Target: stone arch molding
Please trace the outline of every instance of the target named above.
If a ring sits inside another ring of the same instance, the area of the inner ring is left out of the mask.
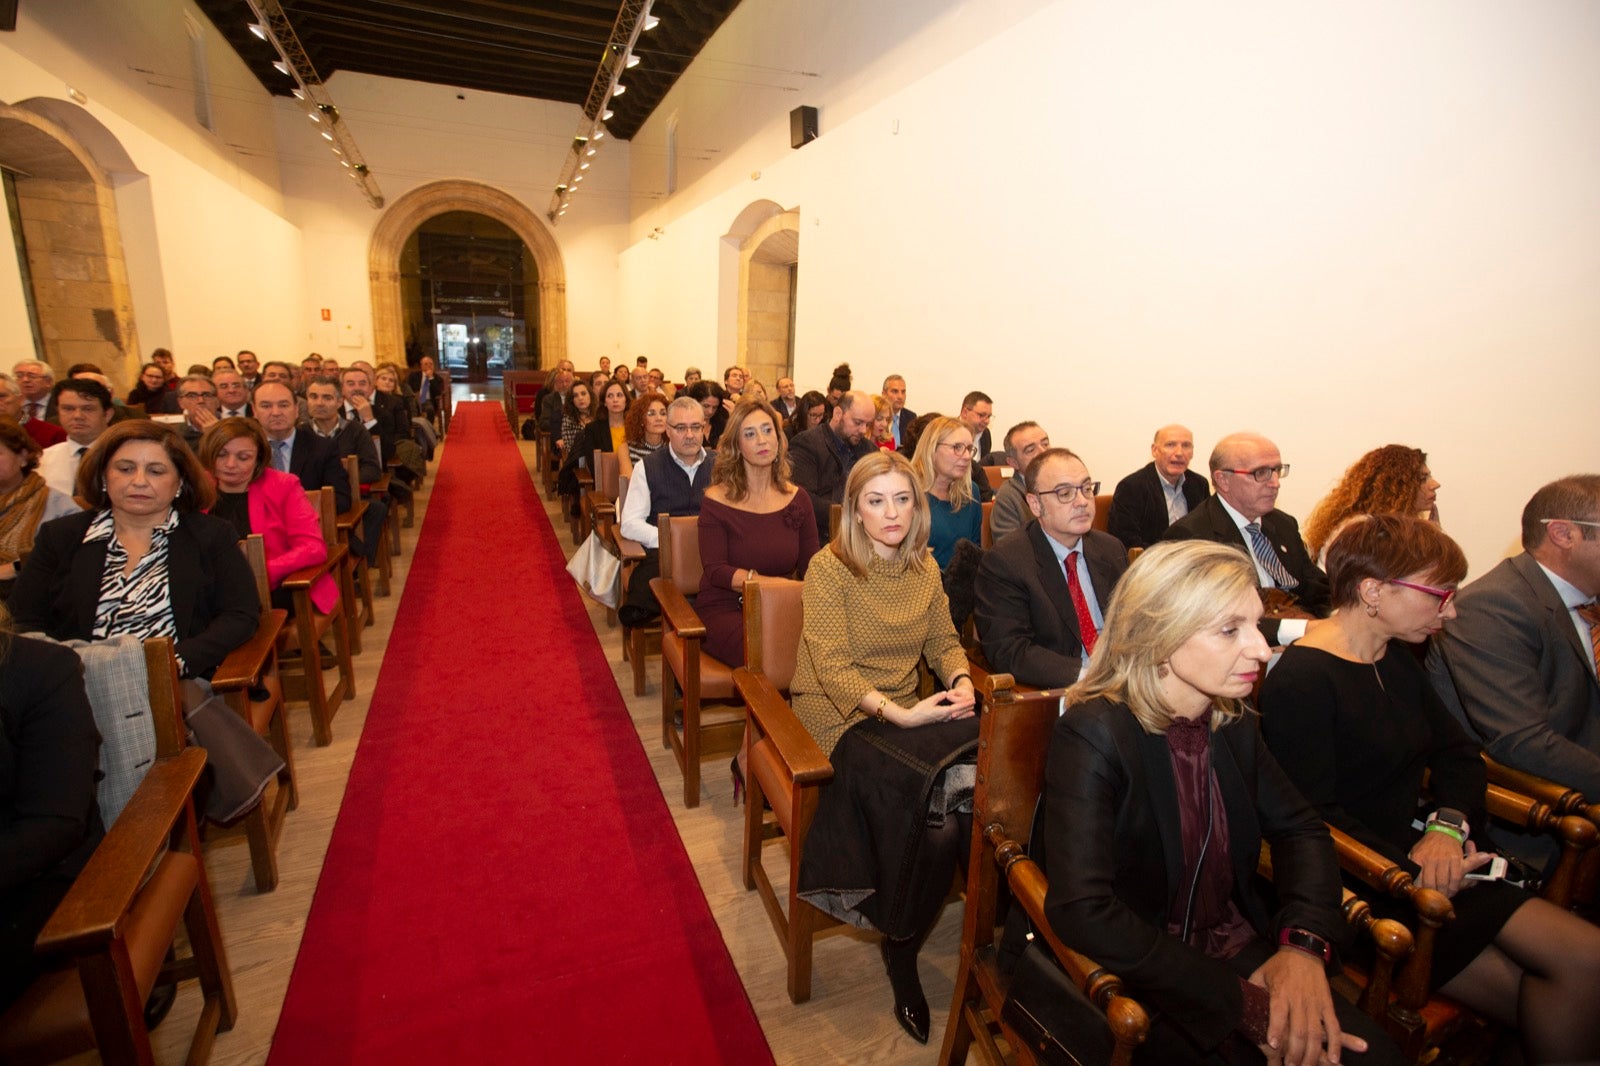
[[[369,270],[375,353],[379,359],[398,358],[404,351],[405,340],[400,283],[400,255],[408,238],[422,224],[436,215],[458,211],[478,213],[499,221],[516,233],[533,255],[538,273],[538,351],[541,366],[550,366],[567,357],[565,270],[560,250],[551,233],[530,209],[514,197],[494,187],[471,181],[448,180],[426,184],[406,193],[385,210],[373,232],[369,252]]]
[[[792,371],[788,348],[788,335],[792,309],[789,288],[789,269],[799,260],[800,212],[798,208],[773,214],[765,206],[770,202],[757,202],[740,215],[740,224],[754,224],[740,244],[738,322],[738,362],[751,368],[758,378],[769,382]]]

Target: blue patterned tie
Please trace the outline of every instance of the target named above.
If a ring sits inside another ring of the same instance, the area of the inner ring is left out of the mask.
[[[1299,582],[1291,576],[1271,545],[1258,522],[1252,522],[1244,526],[1250,537],[1253,554],[1280,589],[1291,590],[1298,587]]]
[[[274,469],[284,472],[289,472],[288,442],[284,441],[272,441]]]

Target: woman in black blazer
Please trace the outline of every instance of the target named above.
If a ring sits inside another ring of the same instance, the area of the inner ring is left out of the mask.
[[[94,640],[125,633],[139,637],[172,636],[183,677],[209,677],[225,657],[255,634],[260,610],[253,576],[230,523],[200,512],[212,502],[215,493],[194,456],[173,429],[151,421],[133,420],[111,426],[82,459],[76,490],[93,509],[42,525],[9,602],[19,631],[40,630],[59,640]]]
[[[1144,553],[1121,579],[1085,677],[1070,690],[1049,749],[1040,846],[1049,883],[1045,914],[1062,941],[1119,974],[1133,996],[1155,1009],[1157,1022],[1137,1061],[1161,1063],[1276,1060],[1310,1066],[1322,1060],[1325,1042],[1346,1062],[1401,1062],[1398,1052],[1373,1022],[1330,994],[1327,973],[1345,936],[1338,867],[1328,832],[1271,758],[1244,703],[1270,652],[1255,625],[1262,611],[1249,558],[1230,546],[1192,542],[1157,545]],[[1254,885],[1261,840],[1272,847],[1276,901],[1268,903]]]
[[[26,988],[34,973],[33,948],[35,939],[104,834],[96,799],[95,780],[100,739],[84,686],[83,669],[77,655],[66,647],[12,636],[4,608],[0,606],[0,1012]]]
[[[623,450],[625,443],[625,419],[628,406],[627,392],[620,383],[615,381],[605,386],[600,399],[600,410],[592,421],[583,429],[575,440],[570,454],[566,456],[558,473],[558,493],[576,498],[579,488],[576,472],[580,465],[586,466],[591,462],[594,451],[610,452]]]

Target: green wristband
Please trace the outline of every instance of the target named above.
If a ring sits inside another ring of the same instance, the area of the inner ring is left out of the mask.
[[[1465,836],[1458,830],[1452,827],[1438,822],[1434,822],[1426,826],[1425,832],[1438,832],[1443,833],[1455,839],[1458,844],[1464,845],[1465,841]]]

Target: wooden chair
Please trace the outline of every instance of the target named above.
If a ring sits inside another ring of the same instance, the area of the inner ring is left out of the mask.
[[[279,584],[292,592],[294,607],[293,625],[286,626],[279,640],[278,651],[288,699],[306,701],[310,708],[316,745],[324,746],[332,742],[331,723],[344,699],[356,693],[346,613],[349,609],[342,591],[331,612],[322,615],[311,603],[310,588],[322,575],[338,575],[346,549],[338,543],[333,489],[326,487],[307,494],[314,508],[320,511],[324,540],[329,544],[328,557],[321,563],[292,572]],[[330,691],[324,674],[319,642],[332,634],[339,676]]]
[[[502,376],[503,399],[508,421],[514,436],[518,433],[522,418],[537,415],[533,401],[548,374],[542,371],[524,371],[506,370]]]
[[[697,516],[673,517],[664,513],[658,518],[660,576],[650,580],[650,587],[661,607],[661,705],[663,746],[672,750],[683,774],[685,807],[697,807],[700,799],[700,761],[706,756],[731,754],[737,748],[744,721],[743,707],[728,706],[736,699],[732,668],[702,651],[705,628],[687,598],[699,593],[701,576]],[[676,713],[681,713],[681,731],[674,723]],[[725,705],[708,709],[707,702]]]
[[[386,513],[385,520],[379,527],[378,542],[373,551],[379,571],[376,581],[376,596],[387,598],[390,594],[393,568],[392,557],[398,553],[394,548],[392,529],[397,532],[397,525],[392,516]],[[369,508],[374,500],[382,503],[387,511],[392,509],[389,493],[392,475],[385,471],[378,480],[368,485],[360,495],[367,500]]]
[[[1102,532],[1108,532],[1109,516],[1113,498],[1113,494],[1105,494],[1095,496],[1095,514],[1092,521],[1092,528]]]
[[[834,503],[830,505],[828,535],[828,543],[831,543],[837,534],[843,519],[841,503]]]
[[[634,696],[644,695],[647,690],[646,666],[650,655],[659,655],[661,627],[659,621],[643,626],[623,626],[622,649],[624,660],[631,663]],[[620,590],[625,600],[631,585],[635,571],[646,558],[646,551],[642,545],[622,535],[619,523],[608,525],[611,540],[621,564]],[[628,477],[619,474],[615,513],[619,515],[626,497]],[[608,620],[616,616],[615,610],[608,610]]]
[[[390,556],[398,557],[402,554],[401,535],[401,504],[391,492],[394,475],[389,471],[399,465],[395,460],[390,460],[381,481],[387,501],[386,521],[387,542]],[[382,456],[382,442],[379,434],[372,433],[373,445]],[[385,588],[390,574],[385,572]],[[372,491],[378,492],[378,486],[374,485]],[[410,505],[409,496],[406,505]]]
[[[0,1018],[0,1061],[10,1064],[53,1062],[95,1049],[106,1063],[152,1063],[154,1059],[142,1006],[156,984],[197,978],[204,1001],[186,1061],[205,1063],[217,1033],[232,1029],[238,1007],[199,843],[193,793],[207,760],[204,749],[185,747],[177,671],[170,638],[145,641],[144,652],[158,756],[36,941],[36,953],[60,963],[39,977]],[[184,925],[187,955],[172,958],[178,922]]]
[[[1001,876],[1009,886],[1014,904],[1022,907],[1072,982],[1105,1016],[1115,1050],[1110,1063],[1125,1066],[1149,1032],[1150,1018],[1142,1006],[1125,995],[1120,979],[1059,941],[1044,918],[1045,876],[1025,852],[1044,778],[1045,752],[1060,710],[1060,690],[1015,694],[1009,675],[985,675],[973,817],[973,837],[969,857],[960,962],[940,1062],[946,1066],[964,1063],[974,1045],[985,1063],[1005,1062],[996,1033],[1014,1050],[1029,1047],[1001,1017],[1010,979],[1001,970],[995,937]],[[1023,1052],[1017,1061],[1032,1061],[1032,1052]]]
[[[991,491],[997,491],[1005,481],[1005,467],[985,465],[981,468]]]
[[[790,579],[763,577],[744,585],[746,665],[734,671],[734,682],[745,707],[749,744],[746,778],[745,820],[741,865],[745,889],[758,891],[785,953],[788,996],[795,1005],[810,998],[813,941],[816,934],[839,923],[798,896],[799,871],[806,838],[820,798],[820,788],[834,776],[830,762],[790,708],[785,697],[794,674],[803,622],[802,582]],[[781,838],[787,841],[789,855],[786,897],[783,901],[761,861],[764,844]]]
[[[992,514],[994,507],[994,500],[982,502],[982,519],[980,547],[987,551],[993,545],[992,527]]]
[[[1497,762],[1486,754],[1482,756],[1487,766],[1489,784],[1513,790],[1544,804],[1554,815],[1582,818],[1600,829],[1600,803],[1591,802],[1582,792],[1533,774],[1516,770]],[[1570,906],[1592,918],[1600,904],[1600,846],[1585,852],[1571,877]]]
[[[365,550],[357,551],[351,546],[352,535],[360,542],[364,529],[364,519],[370,503],[361,496],[359,474],[359,458],[354,455],[344,456],[343,463],[349,484],[351,507],[335,517],[339,543],[346,549],[345,569],[349,583],[346,587],[347,594],[359,588],[359,602],[354,594],[347,599],[352,655],[359,655],[362,651],[362,630],[375,624],[372,582]]]
[[[276,851],[286,813],[298,807],[298,788],[277,648],[288,617],[284,610],[271,607],[266,580],[265,550],[261,535],[255,534],[239,543],[255,574],[261,615],[256,633],[249,642],[229,655],[212,676],[212,687],[230,707],[272,746],[285,765],[278,773],[276,791],[270,798],[265,796],[244,819],[256,887],[260,892],[274,891],[279,879]]]
[[[616,520],[618,514],[616,505],[619,483],[618,454],[598,451],[594,453],[594,483],[581,497],[579,512],[572,531],[574,544],[580,544],[604,522],[608,523]]]

